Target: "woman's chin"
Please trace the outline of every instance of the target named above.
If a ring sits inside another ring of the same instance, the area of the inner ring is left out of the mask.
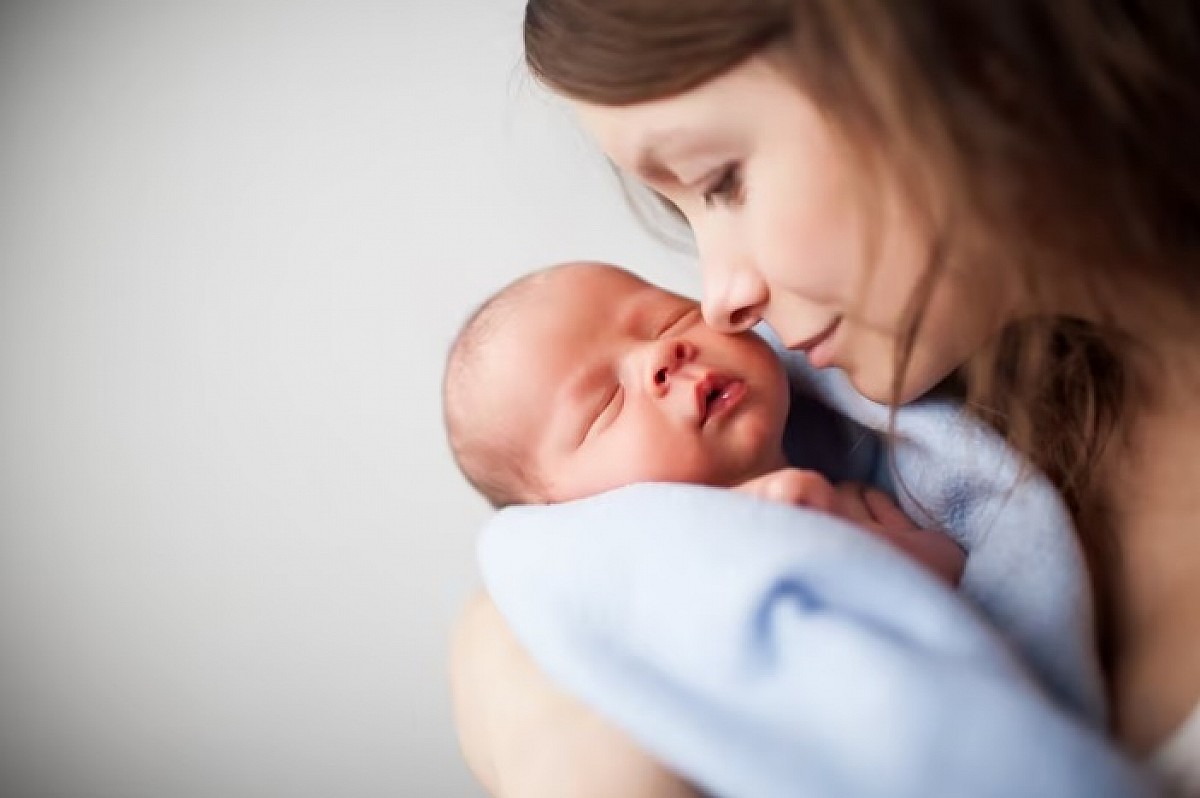
[[[902,406],[920,398],[933,389],[941,379],[915,373],[911,370],[906,375],[898,396],[895,391],[894,376],[890,369],[878,369],[865,374],[860,370],[846,369],[847,377],[856,391],[866,398],[879,404]]]
[[[856,391],[866,398],[879,404],[889,405],[893,404],[893,398],[891,386],[878,385],[873,382],[856,380],[852,378],[850,380]]]

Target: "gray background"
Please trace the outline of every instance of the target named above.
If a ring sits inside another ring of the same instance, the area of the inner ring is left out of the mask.
[[[564,110],[533,86],[520,67],[520,0],[397,0],[385,3],[7,3],[0,7],[0,785],[3,798],[166,798],[193,796],[478,796],[456,750],[444,673],[449,623],[476,581],[472,538],[487,512],[454,472],[441,437],[438,386],[444,349],[469,308],[506,280],[536,266],[579,256],[619,261],[678,287],[693,287],[692,266],[648,238],[627,210],[611,176]]]

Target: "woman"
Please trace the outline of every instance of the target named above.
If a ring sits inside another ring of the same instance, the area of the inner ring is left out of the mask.
[[[530,0],[525,17],[526,58],[536,76],[575,107],[584,125],[622,172],[641,181],[691,227],[703,265],[705,318],[719,329],[736,331],[765,319],[789,347],[806,351],[814,366],[840,368],[868,398],[898,406],[950,383],[1060,487],[1075,518],[1097,595],[1101,650],[1113,697],[1115,738],[1178,783],[1200,787],[1200,514],[1200,408],[1193,400],[1200,360],[1200,9],[1190,1],[941,2],[929,0]],[[533,758],[469,740],[506,738],[564,772],[626,756],[620,736],[548,686],[515,646],[484,598],[463,619],[456,659],[464,740],[476,766],[504,785],[510,773],[538,771]],[[639,773],[651,795],[661,774],[648,765]],[[472,738],[483,717],[497,727]],[[472,675],[486,670],[495,681],[483,686]]]

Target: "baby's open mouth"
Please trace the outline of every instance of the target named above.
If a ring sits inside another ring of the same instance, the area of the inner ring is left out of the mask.
[[[734,408],[746,394],[745,382],[737,378],[713,374],[698,382],[696,386],[696,394],[699,423],[702,428],[711,420],[722,416]]]

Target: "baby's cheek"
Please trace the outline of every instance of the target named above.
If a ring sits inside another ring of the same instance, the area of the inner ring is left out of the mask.
[[[690,446],[686,447],[680,446],[671,451],[660,450],[653,455],[655,461],[655,470],[658,474],[657,481],[681,482],[700,484],[723,484],[722,474],[723,464],[700,447]]]

